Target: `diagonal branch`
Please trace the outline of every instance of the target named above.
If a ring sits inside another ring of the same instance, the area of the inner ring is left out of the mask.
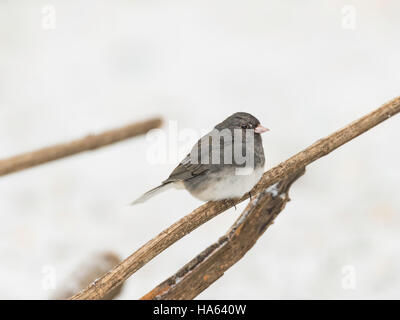
[[[56,145],[19,155],[6,159],[0,161],[0,176],[10,174],[18,171],[36,166],[65,157],[73,155],[82,152],[95,149],[133,137],[144,134],[150,130],[161,126],[162,122],[160,118],[155,118],[148,120],[134,123],[120,128],[109,130],[97,135],[90,135],[86,137],[66,143]]]
[[[208,221],[217,215],[233,206],[233,203],[229,201],[220,201],[216,202],[209,202],[201,206],[188,215],[183,218],[166,229],[139,249],[109,272],[86,288],[86,289],[75,295],[70,299],[100,299],[124,281],[148,262],[171,245],[204,223]],[[261,179],[251,192],[252,195],[256,195],[262,191],[287,177],[296,173],[307,165],[328,154],[334,150],[394,115],[400,112],[400,97],[397,98],[385,104],[379,108],[363,117],[351,123],[342,129],[324,138],[319,140],[307,148],[275,167],[266,172]],[[240,203],[248,198],[247,194],[242,198],[235,202]]]
[[[303,168],[296,174],[288,176],[270,188],[261,192],[251,200],[241,215],[236,221],[228,232],[215,243],[203,251],[182,268],[174,275],[159,285],[143,297],[142,300],[157,299],[163,300],[168,299],[192,299],[207,288],[224,274],[224,272],[237,262],[252,248],[258,239],[274,221],[277,216],[285,207],[286,203],[290,200],[288,195],[290,187],[299,177],[303,175],[305,170]]]

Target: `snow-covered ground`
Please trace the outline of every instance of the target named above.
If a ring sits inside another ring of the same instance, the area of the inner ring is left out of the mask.
[[[272,130],[264,136],[268,169],[317,140],[400,94],[399,2],[394,0],[323,1],[319,0],[293,1],[172,0],[62,1],[12,1],[0,0],[0,158],[75,138],[155,115],[161,115],[177,124],[180,129],[205,130],[237,111],[251,112]],[[308,167],[307,173],[292,189],[292,201],[251,251],[198,298],[256,298],[400,298],[400,169],[400,119],[398,115]],[[94,253],[112,250],[124,258],[165,228],[201,204],[184,191],[170,191],[140,206],[130,207],[126,204],[165,178],[176,163],[172,161],[156,165],[150,162],[147,155],[149,144],[144,136],[112,146],[0,178],[0,298],[47,299],[73,270]],[[146,293],[224,233],[239,215],[244,203],[212,220],[161,254],[127,281],[120,299],[135,299]]]

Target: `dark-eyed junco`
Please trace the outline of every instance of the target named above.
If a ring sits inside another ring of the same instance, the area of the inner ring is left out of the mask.
[[[219,124],[209,133],[200,139],[184,159],[161,185],[147,192],[131,204],[141,203],[161,192],[171,187],[187,189],[195,197],[203,201],[210,201],[239,198],[250,191],[263,175],[265,160],[261,133],[268,131],[255,117],[247,113],[239,112],[232,115]]]

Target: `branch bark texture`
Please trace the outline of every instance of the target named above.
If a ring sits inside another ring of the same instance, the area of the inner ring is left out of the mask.
[[[289,188],[305,171],[301,170],[296,174],[292,175],[285,178],[268,189],[261,192],[250,201],[246,208],[228,232],[215,243],[198,255],[174,275],[159,285],[143,297],[142,300],[156,299],[159,300],[193,299],[194,298],[222,276],[224,272],[237,262],[251,249],[258,239],[274,221],[277,216],[285,207],[286,203],[290,200],[289,195]]]
[[[137,122],[120,128],[114,129],[95,135],[89,135],[83,138],[66,143],[56,145],[19,155],[6,159],[0,161],[0,176],[10,174],[18,171],[36,166],[89,150],[93,150],[114,143],[146,133],[150,130],[161,126],[162,120],[158,118],[154,118],[147,121]]]

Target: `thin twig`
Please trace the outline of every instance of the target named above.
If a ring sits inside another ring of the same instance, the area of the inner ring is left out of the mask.
[[[86,151],[95,149],[133,137],[144,134],[150,130],[161,126],[162,120],[158,118],[154,118],[149,120],[138,122],[119,128],[106,131],[96,135],[89,135],[86,137],[66,143],[56,145],[19,155],[6,159],[0,161],[0,176],[10,174],[18,171],[36,166],[52,161]]]
[[[70,299],[100,299],[123,282],[130,276],[152,259],[171,245],[204,223],[233,206],[235,202],[229,201],[220,201],[216,202],[209,202],[196,209],[191,213],[169,227],[139,249],[109,272],[86,288],[86,289],[75,295]],[[250,193],[255,195],[288,176],[294,174],[314,161],[328,154],[337,148],[391,117],[400,112],[400,96],[363,117],[351,123],[342,129],[322,139],[275,167],[265,173],[260,181]],[[235,203],[237,204],[247,199],[248,195],[246,195]]]
[[[250,201],[246,208],[227,233],[216,242],[198,255],[182,268],[174,275],[163,282],[143,297],[142,300],[157,299],[162,300],[169,299],[192,299],[207,288],[224,274],[224,272],[238,261],[251,249],[258,239],[274,221],[277,216],[285,207],[286,203],[290,200],[288,195],[291,185],[306,171],[302,169],[297,174],[289,176],[273,186],[270,190],[265,190],[261,192]]]

